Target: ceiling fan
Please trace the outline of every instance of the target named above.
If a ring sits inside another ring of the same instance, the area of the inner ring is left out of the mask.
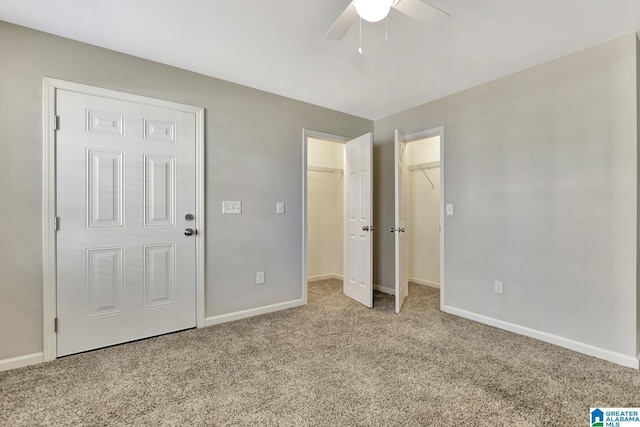
[[[344,10],[324,37],[329,40],[341,40],[353,25],[360,18],[370,22],[377,22],[387,17],[392,8],[418,21],[439,27],[449,20],[450,15],[440,9],[421,0],[353,0]]]

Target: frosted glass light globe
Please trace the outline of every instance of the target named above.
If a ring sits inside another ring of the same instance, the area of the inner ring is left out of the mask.
[[[369,22],[377,22],[385,18],[389,13],[391,5],[391,0],[355,0],[354,5],[359,16],[363,19]]]

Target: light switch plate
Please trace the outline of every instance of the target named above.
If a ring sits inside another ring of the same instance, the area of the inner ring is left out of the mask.
[[[264,284],[265,282],[265,273],[263,272],[256,272],[256,284]]]
[[[453,214],[453,204],[446,204],[446,215],[448,216],[452,216]]]
[[[279,214],[284,214],[285,212],[285,203],[283,202],[277,202],[276,205],[276,213]]]
[[[501,281],[497,281],[497,279],[494,283],[494,293],[502,295],[503,293],[503,282]]]
[[[242,213],[242,205],[241,201],[223,201],[222,204],[222,213],[225,214],[238,214]]]

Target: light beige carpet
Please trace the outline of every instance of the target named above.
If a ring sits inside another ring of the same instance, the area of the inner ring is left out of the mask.
[[[393,297],[376,292],[374,309],[367,309],[342,295],[340,282],[333,280],[309,284],[309,306],[211,327],[182,332],[69,357],[48,363],[0,373],[0,426],[134,425],[139,426],[185,425],[324,426],[543,426],[588,426],[590,406],[640,407],[640,372],[443,313],[438,310],[439,292],[413,284],[401,316],[393,312]]]

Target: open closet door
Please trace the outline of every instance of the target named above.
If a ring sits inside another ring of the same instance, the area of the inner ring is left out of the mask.
[[[396,313],[400,313],[403,303],[408,294],[407,261],[407,241],[405,237],[406,217],[407,179],[407,166],[405,160],[405,152],[406,144],[398,129],[395,129],[395,226],[393,230],[395,233],[395,307]]]
[[[371,309],[373,305],[372,260],[372,233],[375,229],[372,218],[372,132],[346,142],[345,161],[345,176],[347,180],[345,185],[344,252],[344,273],[343,290],[346,295]]]

